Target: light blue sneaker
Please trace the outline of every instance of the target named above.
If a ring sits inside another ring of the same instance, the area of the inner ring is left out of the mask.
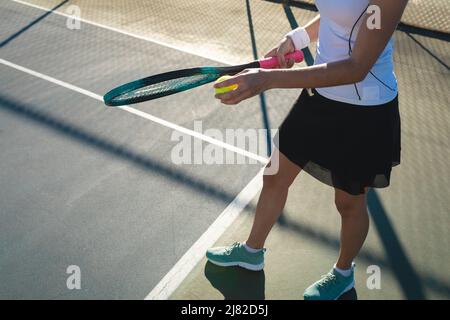
[[[264,267],[264,253],[267,249],[263,249],[255,253],[251,253],[245,248],[243,243],[236,242],[233,245],[225,247],[219,247],[211,248],[207,250],[206,255],[207,259],[213,264],[225,267],[232,266],[239,266],[249,270],[256,271],[262,270]]]
[[[325,275],[318,281],[313,284],[305,290],[304,295],[304,300],[336,300],[345,293],[350,290],[354,287],[354,272],[355,264],[352,264],[352,269],[351,273],[347,278],[338,272],[333,268],[329,273]]]

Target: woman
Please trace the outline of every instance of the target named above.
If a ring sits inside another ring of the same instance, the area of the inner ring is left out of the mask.
[[[277,56],[283,69],[271,70],[256,69],[246,70],[229,80],[214,86],[221,87],[237,83],[239,88],[231,92],[215,95],[224,104],[232,105],[272,88],[314,88],[310,90],[304,90],[279,129],[279,140],[275,152],[279,162],[279,171],[274,175],[265,175],[262,191],[257,206],[252,230],[246,242],[207,250],[207,258],[213,263],[224,266],[238,265],[251,270],[261,270],[264,265],[264,241],[285,205],[289,187],[302,169],[319,180],[335,188],[335,204],[341,216],[341,229],[339,258],[329,273],[305,290],[304,299],[336,299],[354,286],[354,260],[365,240],[370,225],[366,205],[366,194],[369,187],[381,188],[389,185],[391,168],[400,163],[400,123],[397,94],[397,83],[393,68],[392,50],[392,36],[407,4],[407,0],[341,0],[337,1],[317,0],[316,4],[320,14],[305,26],[288,33],[276,48],[269,52],[266,56]],[[285,61],[284,55],[295,50],[303,49],[317,39],[317,54],[314,66],[288,71],[294,61]]]

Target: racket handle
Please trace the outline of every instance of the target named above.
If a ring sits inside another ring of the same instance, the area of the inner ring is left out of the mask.
[[[267,58],[259,60],[260,67],[266,69],[272,69],[280,67],[278,61],[277,57],[269,57],[271,58]],[[294,59],[295,63],[298,63],[303,61],[304,57],[303,52],[299,50],[297,50],[292,53],[286,54],[285,57],[286,61],[289,59]]]

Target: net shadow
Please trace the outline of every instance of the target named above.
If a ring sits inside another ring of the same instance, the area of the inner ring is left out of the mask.
[[[25,104],[4,96],[0,95],[0,109],[8,112],[54,131],[70,139],[87,145],[121,160],[127,161],[145,170],[154,171],[164,177],[224,203],[228,205],[236,196],[223,190],[218,187],[157,162],[157,161],[111,141],[87,131],[68,122],[37,109],[30,104]],[[377,222],[379,230],[386,236],[383,240],[390,261],[363,250],[358,257],[369,263],[386,268],[392,268],[405,292],[405,296],[410,298],[423,296],[422,289],[423,285],[428,287],[450,298],[450,285],[435,277],[431,274],[416,274],[402,250],[394,231],[379,200],[372,194],[369,207]],[[339,248],[339,240],[317,229],[290,220],[282,214],[278,222],[281,227],[295,231],[324,245],[337,249]],[[247,205],[248,211],[255,211],[255,205]],[[398,242],[394,247],[390,247],[392,241]],[[412,292],[418,288],[419,294]],[[411,272],[405,274],[404,270],[408,271],[408,267]],[[411,284],[406,282],[413,281]]]
[[[268,114],[266,101],[264,92],[259,95],[259,96],[264,128],[266,129],[267,133],[266,140],[267,150],[267,154],[269,157],[272,153],[272,141],[270,133],[270,123]],[[256,43],[256,39],[253,24],[250,4],[250,0],[246,0],[246,9],[248,20],[250,37],[251,37],[252,50],[254,59],[256,60],[258,59],[258,55]]]
[[[31,22],[29,24],[13,34],[4,40],[0,42],[0,48],[1,48],[8,44],[12,41],[14,40],[27,31],[35,25],[43,20],[48,16],[52,14],[52,12],[58,9],[68,3],[71,0],[65,0],[60,3],[51,9],[50,10]]]

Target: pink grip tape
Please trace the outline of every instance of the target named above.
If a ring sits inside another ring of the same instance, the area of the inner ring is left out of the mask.
[[[265,69],[269,69],[278,68],[279,66],[278,60],[277,57],[270,57],[272,58],[268,58],[259,60],[260,67]],[[295,63],[298,63],[303,61],[304,57],[303,52],[299,50],[297,50],[292,53],[285,55],[286,62],[289,59],[294,59]]]

